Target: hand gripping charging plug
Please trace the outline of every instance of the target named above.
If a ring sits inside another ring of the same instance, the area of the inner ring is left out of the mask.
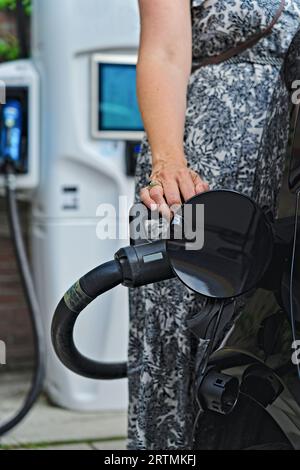
[[[275,245],[273,227],[266,214],[249,198],[236,192],[221,190],[207,192],[193,198],[182,207],[181,216],[176,216],[171,226],[170,235],[167,239],[123,248],[116,253],[115,259],[96,268],[77,281],[62,298],[55,312],[52,324],[52,342],[57,355],[63,364],[77,374],[94,379],[113,379],[126,377],[126,363],[113,364],[100,363],[84,356],[78,351],[73,338],[73,330],[78,317],[88,304],[107,291],[120,284],[133,288],[175,277],[200,295],[213,299],[232,299],[245,293],[256,287],[263,280],[271,263]],[[204,216],[197,217],[198,207],[204,208],[201,212]],[[191,235],[191,227],[194,235],[194,240]]]

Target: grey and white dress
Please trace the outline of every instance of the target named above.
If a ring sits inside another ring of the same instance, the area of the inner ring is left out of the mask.
[[[223,188],[240,191],[275,212],[281,182],[287,143],[289,97],[281,72],[283,63],[290,45],[300,25],[300,0],[286,0],[285,9],[270,35],[262,39],[254,46],[235,57],[217,65],[208,65],[200,68],[192,74],[189,81],[185,131],[185,151],[190,166],[203,176],[212,189]],[[131,291],[129,350],[129,449],[191,449],[193,444],[193,423],[195,416],[193,397],[195,355],[204,353],[207,341],[195,339],[187,328],[187,319],[201,310],[203,300],[176,280],[171,280]],[[280,6],[280,0],[193,0],[193,58],[198,62],[205,58],[219,54],[249,38],[270,24]],[[141,188],[147,184],[151,169],[151,150],[145,137],[137,165],[137,198]]]

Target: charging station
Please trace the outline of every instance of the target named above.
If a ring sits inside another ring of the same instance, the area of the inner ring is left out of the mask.
[[[32,198],[31,236],[33,273],[47,340],[46,392],[53,403],[67,408],[80,410],[123,409],[127,408],[127,381],[96,381],[79,377],[62,365],[54,354],[50,338],[50,327],[55,306],[62,294],[83,272],[91,269],[109,258],[124,244],[125,240],[97,238],[97,225],[101,219],[99,208],[100,204],[110,204],[116,209],[118,227],[127,223],[128,210],[119,210],[119,197],[126,197],[129,208],[133,201],[135,159],[143,133],[143,127],[137,104],[135,80],[135,69],[139,39],[139,23],[137,0],[77,0],[75,6],[73,0],[33,0],[33,13],[32,60],[0,65],[0,80],[7,82],[8,94],[17,92],[22,94],[22,104],[26,119],[27,159],[24,168],[17,172],[18,189],[22,190]],[[101,361],[126,361],[128,328],[128,290],[121,287],[112,292],[108,292],[97,306],[90,305],[87,317],[80,320],[75,336],[76,345],[88,356]]]

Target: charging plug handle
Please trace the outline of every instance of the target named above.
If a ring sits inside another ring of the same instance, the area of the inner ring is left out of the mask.
[[[156,242],[139,245],[126,247],[121,249],[116,253],[115,258],[121,265],[123,273],[123,285],[130,287],[138,287],[176,277],[171,267],[167,252],[166,244],[166,240],[157,240]]]
[[[116,254],[115,259],[96,268],[81,278],[69,289],[61,300],[54,314],[51,331],[52,341],[57,356],[66,367],[77,374],[89,378],[107,380],[123,378],[127,376],[127,366],[126,362],[118,363],[103,363],[87,358],[79,352],[75,344],[73,334],[76,321],[81,313],[94,299],[120,284],[131,287],[135,287],[169,278],[174,276],[169,264],[164,241],[159,241],[152,244],[141,245],[134,247],[123,248]]]

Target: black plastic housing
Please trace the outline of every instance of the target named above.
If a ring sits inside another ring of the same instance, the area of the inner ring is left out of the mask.
[[[200,402],[201,402],[204,409],[219,413],[225,415],[229,414],[234,408],[237,402],[239,395],[239,381],[237,378],[224,374],[213,369],[211,369],[204,378],[198,392]]]
[[[175,277],[175,276],[170,265],[166,249],[166,240],[158,240],[156,242],[133,246],[129,246],[121,249],[116,253],[115,258],[120,264],[123,272],[123,285],[131,288],[141,286],[152,283],[157,282]]]

